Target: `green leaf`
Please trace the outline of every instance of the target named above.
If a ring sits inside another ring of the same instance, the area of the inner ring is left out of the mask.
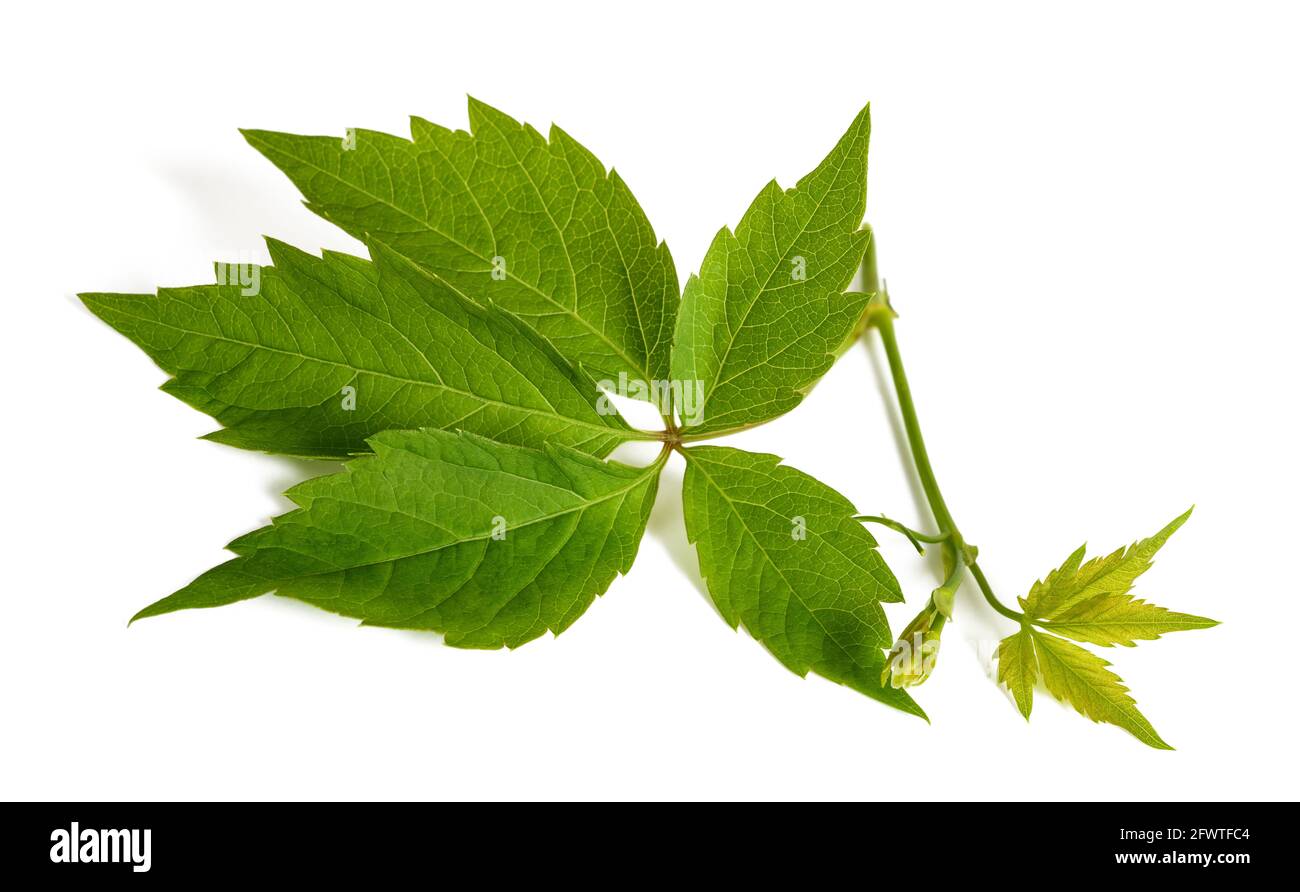
[[[159,289],[158,295],[85,294],[81,298],[94,313],[136,343],[173,377],[163,388],[226,425],[209,438],[240,447],[317,458],[343,458],[366,449],[366,438],[386,429],[428,427],[469,430],[503,442],[536,446],[551,442],[603,456],[621,441],[637,437],[611,407],[601,404],[595,383],[569,368],[540,338],[503,312],[470,304],[399,256],[381,246],[372,247],[375,263],[328,251],[321,259],[268,239],[274,267],[262,267],[256,294],[238,284]]]
[[[1127,595],[1135,579],[1150,568],[1154,555],[1168,539],[1190,516],[1192,508],[1176,518],[1155,535],[1101,558],[1096,558],[1081,564],[1084,553],[1083,545],[1071,555],[1062,566],[1031,587],[1028,597],[1019,601],[1026,613],[1034,618],[1054,619],[1079,604],[1102,595]]]
[[[793,408],[830,366],[864,310],[869,294],[844,293],[865,253],[871,234],[860,227],[865,212],[869,107],[862,110],[833,151],[792,189],[783,191],[774,179],[760,192],[733,232],[724,227],[715,237],[696,276],[691,276],[684,291],[672,359],[673,380],[702,389],[702,400],[681,414],[689,432],[696,434],[725,431],[766,421]]]
[[[1019,632],[1002,640],[997,650],[998,680],[1011,692],[1022,715],[1028,720],[1032,709],[1034,687],[1037,681],[1037,657],[1034,647],[1032,629],[1026,625]]]
[[[1217,621],[1203,617],[1171,611],[1125,594],[1103,594],[1079,603],[1055,615],[1046,625],[1051,631],[1080,641],[1106,646],[1116,645],[1135,646],[1135,640],[1153,640],[1168,632],[1209,628],[1218,625]]]
[[[470,434],[430,430],[380,433],[370,440],[375,454],[352,460],[344,472],[307,481],[286,493],[300,508],[229,544],[238,557],[211,570],[181,590],[141,611],[135,619],[193,607],[211,607],[273,591],[373,625],[443,632],[448,644],[466,647],[515,647],[550,631],[557,634],[569,626],[616,577],[630,569],[653,502],[663,458],[646,468],[634,468],[553,446],[541,451],[505,445]]]
[[[876,542],[853,516],[858,513],[846,498],[806,474],[781,464],[779,457],[723,447],[702,446],[683,450],[688,463],[682,492],[688,539],[696,545],[701,571],[717,609],[732,627],[742,624],[788,668],[803,677],[809,670],[902,710],[924,717],[923,711],[904,691],[880,685],[884,653],[893,642],[880,602],[903,600],[898,583],[876,550]]]
[[[1154,535],[1108,556],[1084,562],[1085,547],[1078,548],[1061,566],[1033,585],[1027,598],[1019,599],[1026,616],[1020,632],[1001,641],[998,650],[999,681],[1008,687],[1026,719],[1030,714],[1034,684],[1040,676],[1053,696],[1074,706],[1082,715],[1125,728],[1150,746],[1171,750],[1142,715],[1119,677],[1108,670],[1109,662],[1049,632],[1095,644],[1133,646],[1138,639],[1151,640],[1166,632],[1210,627],[1217,624],[1214,620],[1170,611],[1134,598],[1129,592],[1136,578],[1150,568],[1155,553],[1191,515],[1191,508]],[[1031,628],[1031,621],[1048,631]]]
[[[472,98],[469,103],[470,134],[412,118],[412,141],[368,130],[350,131],[349,139],[299,136],[256,130],[244,131],[248,141],[289,176],[305,196],[309,208],[361,239],[382,241],[463,296],[481,305],[497,304],[530,324],[568,359],[606,376],[622,372],[644,382],[667,379],[679,288],[672,259],[622,179],[558,127],[551,127],[549,141],[533,129]]]
[[[1137,708],[1121,678],[1108,670],[1109,663],[1081,647],[1054,636],[1033,629],[1032,635],[1038,659],[1038,666],[1048,691],[1056,698],[1072,706],[1081,714],[1095,721],[1111,723],[1127,730],[1143,742],[1157,749],[1173,749],[1159,735]]]

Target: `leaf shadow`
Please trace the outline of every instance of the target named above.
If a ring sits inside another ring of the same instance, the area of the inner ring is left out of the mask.
[[[914,517],[921,519],[919,527],[927,530],[933,528],[929,506],[913,461],[905,430],[897,405],[897,399],[891,385],[892,379],[883,355],[883,349],[875,337],[860,338],[871,364],[878,394],[886,410],[900,466],[905,469],[909,492],[912,500]],[[922,559],[936,581],[936,586],[943,581],[943,571],[940,548],[930,546]]]
[[[271,514],[260,518],[241,534],[249,533],[267,526],[273,519],[298,508],[285,494],[287,490],[310,479],[333,474],[345,470],[342,462],[284,456],[250,451],[215,443],[208,443],[200,438],[201,442],[218,449],[251,454],[268,461],[273,472],[263,480],[263,491],[281,507],[272,510]],[[203,415],[204,419],[211,420],[209,416]]]
[[[306,246],[331,248],[362,256],[366,253],[359,242],[310,213],[304,214],[298,202],[287,202],[267,189],[264,180],[238,169],[189,161],[162,160],[154,164],[154,170],[193,211],[186,222],[194,227],[207,245],[213,261],[250,259],[254,262],[268,262],[261,233],[273,232],[285,241]]]
[[[283,499],[290,508],[296,507],[284,497],[285,491],[310,479],[334,474],[344,471],[345,466],[343,462],[281,456],[267,454],[273,461],[274,474],[266,481],[267,490],[270,495]]]
[[[705,581],[700,573],[698,561],[694,546],[687,540],[682,493],[684,469],[679,456],[674,456],[661,474],[658,494],[647,524],[647,532],[662,544],[674,565],[689,579],[696,591],[716,614],[721,616],[708,592]]]

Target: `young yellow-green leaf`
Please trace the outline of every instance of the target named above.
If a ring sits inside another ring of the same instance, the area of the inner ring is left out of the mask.
[[[718,432],[766,421],[793,408],[827,370],[863,312],[869,294],[845,293],[872,235],[861,227],[865,210],[868,144],[870,128],[869,108],[863,108],[833,151],[792,189],[783,191],[774,180],[758,194],[733,233],[725,227],[715,236],[697,275],[690,277],[683,294],[672,358],[673,379],[703,390],[698,405],[686,406],[681,418],[691,434]]]
[[[847,499],[810,476],[780,463],[780,457],[721,447],[700,446],[683,450],[688,462],[682,495],[688,539],[696,545],[701,573],[723,618],[734,627],[741,624],[779,660],[799,676],[814,672],[902,710],[924,717],[923,711],[904,691],[880,684],[884,653],[893,642],[880,602],[903,600],[898,583],[876,550],[876,541],[853,517],[858,513]]]
[[[636,436],[611,408],[602,404],[595,384],[566,365],[541,339],[504,312],[468,303],[403,258],[380,245],[372,246],[374,262],[327,251],[321,259],[268,239],[274,266],[258,268],[256,287],[233,284],[159,289],[158,295],[86,294],[81,298],[94,313],[136,343],[173,377],[163,388],[226,426],[208,438],[239,447],[317,458],[343,458],[366,449],[366,438],[385,429],[429,427],[469,430],[503,442],[534,446],[553,443],[604,456],[618,443]]]
[[[553,446],[543,451],[505,445],[466,433],[427,430],[384,432],[370,439],[375,455],[353,459],[344,472],[307,481],[286,493],[300,508],[229,544],[238,557],[209,571],[178,592],[140,611],[136,619],[188,608],[219,606],[273,591],[374,625],[443,632],[448,644],[466,647],[515,647],[547,632],[562,632],[633,562],[654,497],[663,459],[645,468],[633,468]]]
[[[1084,553],[1082,546],[1072,554],[1061,567],[1033,585],[1027,598],[1020,601],[1027,615],[1037,618],[1054,619],[1077,605],[1101,595],[1123,595],[1128,593],[1135,579],[1150,568],[1153,557],[1168,539],[1190,516],[1193,509],[1189,509],[1153,536],[1116,551],[1103,558],[1095,558],[1081,564]]]
[[[1033,691],[1038,675],[1032,628],[1023,625],[1019,632],[1002,640],[997,650],[998,680],[1007,687],[1013,696],[1019,710],[1027,720],[1030,716],[1033,700]]]
[[[1165,608],[1134,598],[1128,594],[1103,594],[1076,604],[1056,614],[1046,625],[1051,631],[1079,641],[1106,646],[1116,645],[1135,646],[1135,640],[1153,640],[1168,632],[1209,628],[1218,625],[1217,621],[1203,617],[1170,611]]]
[[[359,238],[381,240],[456,291],[479,305],[497,304],[532,326],[569,360],[609,377],[622,373],[642,381],[667,380],[679,285],[672,259],[623,180],[557,126],[551,128],[549,137],[472,98],[469,103],[470,134],[412,118],[412,141],[368,130],[350,130],[348,138],[298,136],[257,130],[244,131],[248,141],[291,178],[314,211]]]
[[[1143,742],[1157,749],[1173,749],[1159,735],[1137,708],[1121,678],[1108,670],[1108,662],[1077,645],[1037,630],[1031,630],[1040,673],[1049,692],[1059,700],[1072,706],[1081,714],[1095,721],[1111,723],[1127,730]]]

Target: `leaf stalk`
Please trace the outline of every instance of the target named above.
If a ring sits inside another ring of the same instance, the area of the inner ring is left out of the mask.
[[[952,599],[961,583],[963,570],[969,570],[985,599],[998,613],[1017,622],[1023,622],[1025,617],[1000,602],[976,560],[978,550],[965,542],[940,489],[923,436],[894,328],[895,314],[886,291],[881,289],[876,271],[875,238],[869,244],[863,264],[864,287],[874,294],[863,317],[863,331],[874,328],[880,335],[885,351],[912,459],[927,502],[939,528],[938,540],[943,546],[945,567],[949,568],[945,582],[932,593],[931,600],[944,616],[950,617]]]
[[[882,515],[856,515],[854,519],[864,523],[870,523],[884,526],[901,534],[906,537],[921,555],[925,555],[925,549],[921,542],[934,544],[947,541],[948,536],[941,534],[935,535],[923,533],[912,529],[897,521]]]

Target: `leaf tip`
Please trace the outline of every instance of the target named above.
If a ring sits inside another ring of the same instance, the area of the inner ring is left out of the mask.
[[[1151,739],[1142,738],[1143,742],[1154,749],[1166,751],[1176,751],[1175,747],[1167,742],[1162,738],[1151,728]]]
[[[102,318],[102,312],[107,306],[109,296],[101,293],[91,292],[83,292],[75,294],[75,296],[87,310],[96,316]]]
[[[127,628],[129,628],[138,621],[156,615],[158,612],[153,609],[157,607],[159,602],[155,602],[136,612],[128,621]]]
[[[1194,503],[1193,505],[1166,525],[1167,526],[1156,535],[1160,538],[1165,540],[1181,527],[1190,517],[1196,507]]]
[[[266,137],[270,135],[269,131],[262,130],[254,128],[238,128],[239,133],[249,145],[261,151],[266,144]]]

